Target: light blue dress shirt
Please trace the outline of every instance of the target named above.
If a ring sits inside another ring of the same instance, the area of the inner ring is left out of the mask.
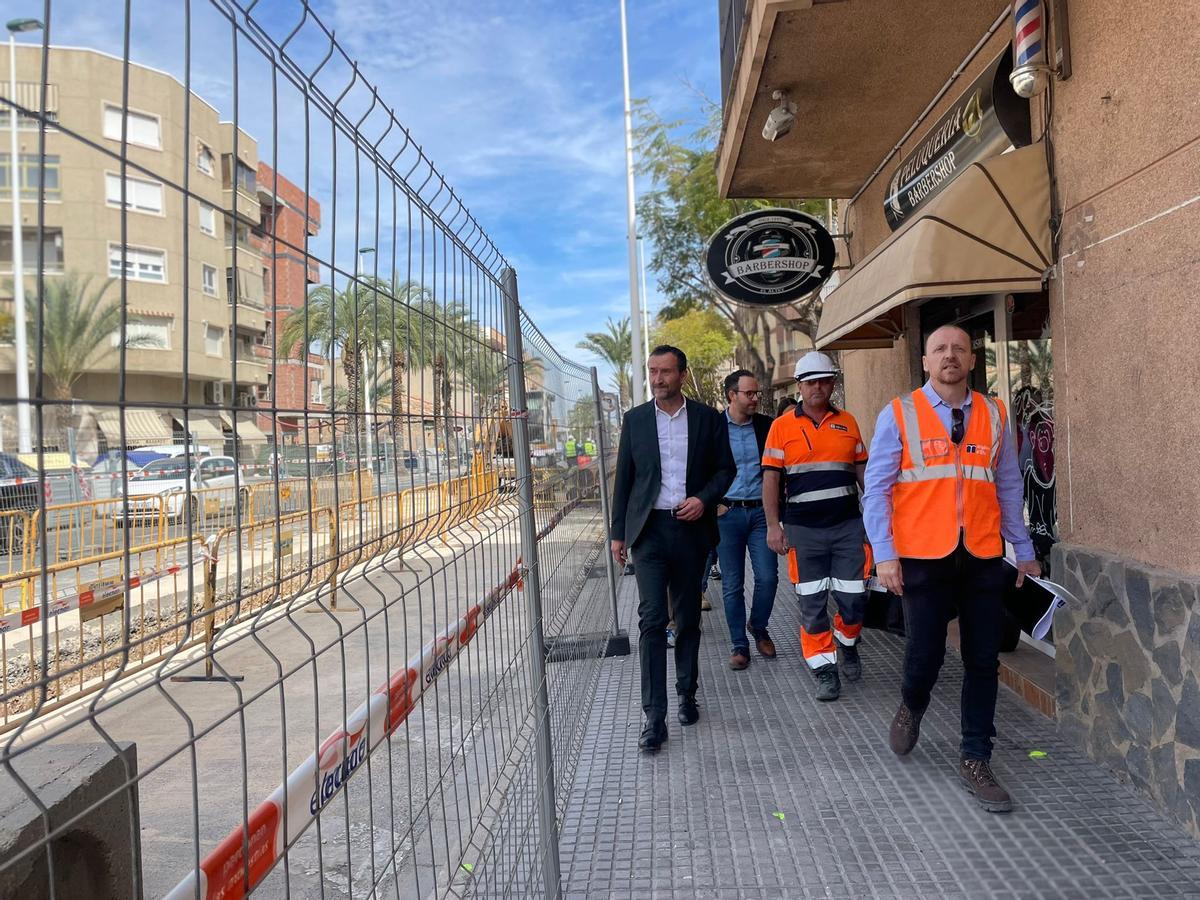
[[[726,412],[731,450],[737,467],[737,475],[725,494],[726,498],[744,500],[762,499],[762,456],[758,448],[753,416],[744,424],[735,423]]]
[[[897,559],[892,532],[892,492],[899,475],[902,447],[899,427],[890,402],[879,414],[870,448],[864,481],[863,507],[865,528],[877,563]],[[1036,555],[1023,516],[1023,481],[1019,470],[1014,436],[1010,422],[1001,441],[996,470],[996,487],[1001,513],[1001,534],[1012,545],[1017,561],[1033,561]],[[951,407],[933,389],[928,380],[922,389],[947,432],[951,432],[952,422]],[[969,392],[963,408],[965,425],[970,421],[972,396]]]

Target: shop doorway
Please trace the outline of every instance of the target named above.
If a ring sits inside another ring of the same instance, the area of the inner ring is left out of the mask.
[[[926,337],[940,325],[956,324],[968,332],[976,362],[968,377],[973,389],[1005,400],[1016,436],[1019,467],[1024,481],[1024,512],[1036,554],[1050,577],[1050,552],[1057,539],[1053,358],[1048,296],[1044,293],[931,300],[920,308],[922,348]]]

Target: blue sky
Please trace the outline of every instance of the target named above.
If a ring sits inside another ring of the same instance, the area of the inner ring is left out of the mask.
[[[601,329],[606,318],[629,313],[618,0],[465,0],[459,4],[405,0],[318,0],[312,6],[401,121],[519,273],[522,302],[558,349],[587,363],[573,347],[585,331]],[[699,118],[702,93],[715,99],[719,91],[716,3],[709,0],[628,0],[633,95],[647,99],[664,118]],[[193,0],[192,89],[219,108],[224,119],[232,116],[232,52],[229,26],[207,0]],[[130,34],[132,59],[182,76],[182,0],[133,0]],[[78,0],[57,0],[52,5],[52,42],[121,53],[123,24],[110,5]],[[266,90],[269,69],[248,45],[239,51],[239,122],[260,140],[260,158],[269,161],[271,108]],[[344,166],[350,155],[341,147],[337,251],[345,268],[352,266],[354,205],[345,194],[353,180]],[[280,38],[300,19],[297,0],[260,0],[254,14],[272,35]],[[301,143],[281,132],[299,104],[289,101],[286,87],[280,94],[280,169],[286,176],[305,167]],[[322,49],[315,29],[305,27],[293,44],[298,60],[316,62]],[[329,147],[314,140],[309,167],[323,179],[330,169]],[[322,73],[324,89],[345,83],[350,70],[333,60]],[[366,111],[366,92],[360,82],[346,100],[345,109]],[[332,214],[327,208],[323,237],[331,237]],[[653,273],[649,273],[652,313],[657,301]],[[359,225],[369,231],[374,225],[359,214]]]

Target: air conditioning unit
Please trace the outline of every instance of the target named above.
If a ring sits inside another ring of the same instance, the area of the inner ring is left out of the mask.
[[[257,388],[251,388],[238,391],[237,393],[236,406],[240,408],[248,408],[257,406],[258,400],[258,393]]]
[[[205,402],[211,405],[224,405],[226,401],[225,383],[221,382],[210,382],[205,384]]]

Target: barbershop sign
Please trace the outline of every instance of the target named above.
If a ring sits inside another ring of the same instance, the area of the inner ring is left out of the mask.
[[[719,229],[709,241],[705,259],[708,277],[718,291],[736,303],[757,306],[772,306],[794,302],[819,288],[830,277],[836,256],[833,239],[819,220],[793,209],[776,208],[756,210],[737,216]]]
[[[1012,65],[1011,45],[975,80],[933,127],[912,153],[902,158],[891,177],[883,209],[889,225],[894,230],[973,162],[1002,153],[1010,146],[1021,147],[1030,143],[1031,135],[1028,101],[1015,95],[1008,78]]]

